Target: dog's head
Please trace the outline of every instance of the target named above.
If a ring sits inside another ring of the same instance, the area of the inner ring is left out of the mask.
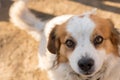
[[[47,46],[49,51],[54,54],[57,54],[58,56],[57,60],[59,64],[62,63],[69,63],[69,64],[74,71],[78,74],[85,76],[93,75],[101,69],[109,55],[112,55],[116,57],[119,57],[118,46],[120,43],[119,33],[117,31],[114,27],[113,23],[110,20],[101,18],[95,15],[87,15],[85,16],[74,16],[64,23],[53,28],[49,36],[48,42],[48,46]]]

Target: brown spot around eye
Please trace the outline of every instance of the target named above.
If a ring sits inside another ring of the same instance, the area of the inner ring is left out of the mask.
[[[98,47],[95,48],[99,50],[100,49],[105,49],[107,54],[111,54],[111,53],[118,56],[119,55],[118,50],[118,45],[120,40],[118,36],[118,34],[115,29],[113,23],[111,23],[108,19],[104,19],[99,17],[95,15],[92,15],[90,16],[92,20],[93,20],[96,25],[94,30],[91,36],[91,40],[93,40],[95,35],[102,35],[104,38],[105,39],[103,43]]]

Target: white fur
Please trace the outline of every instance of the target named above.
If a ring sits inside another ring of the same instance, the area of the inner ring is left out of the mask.
[[[33,15],[27,7],[27,0],[18,0],[18,1],[14,3],[11,7],[9,12],[10,20],[13,24],[14,22],[14,25],[20,28],[20,29],[27,30],[30,35],[32,35],[32,37],[36,39],[38,42],[40,39],[40,35],[39,35],[42,30],[43,30],[45,23],[44,24],[41,20],[40,22],[40,19],[36,18],[35,15]]]
[[[85,16],[80,18],[80,17],[73,15],[66,15],[55,18],[48,22],[44,29],[44,23],[42,22],[33,15],[29,10],[25,4],[26,3],[22,0],[18,0],[20,1],[15,2],[11,8],[10,9],[10,17],[12,22],[18,27],[25,30],[29,33],[31,30],[35,32],[35,31],[38,32],[39,36],[41,36],[39,50],[39,68],[44,69],[46,70],[49,76],[50,80],[87,80],[98,80],[99,77],[100,79],[101,80],[120,80],[120,59],[118,56],[117,58],[113,55],[106,55],[105,49],[97,50],[94,47],[91,43],[90,41],[90,37],[94,29],[96,24],[90,19],[89,15],[93,13],[85,14],[83,15]],[[59,25],[67,21],[68,22],[66,28],[67,26],[67,30],[71,35],[77,42],[77,44],[73,52],[68,56],[69,62],[67,63],[60,63],[58,67],[54,68],[51,68],[53,65],[56,59],[56,56],[58,55],[50,53],[47,48],[48,40],[49,35],[51,31],[55,26],[55,25]],[[95,72],[93,73],[91,78],[88,78],[88,76],[83,75],[79,70],[77,63],[79,59],[81,59],[82,56],[86,56],[86,55],[95,60]],[[33,36],[36,38],[36,35]],[[38,40],[40,39],[35,39]]]

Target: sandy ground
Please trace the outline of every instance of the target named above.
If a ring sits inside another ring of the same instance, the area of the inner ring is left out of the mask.
[[[11,23],[9,22],[9,18],[8,13],[10,5],[13,3],[11,0],[0,0],[0,80],[48,80],[48,79],[45,72],[38,69],[37,67],[38,61],[37,53],[38,47],[38,42],[36,41],[29,35],[24,31],[21,30],[17,28]],[[64,14],[80,14],[86,11],[88,11],[94,8],[98,8],[97,14],[102,17],[106,18],[110,18],[114,23],[117,28],[120,28],[120,0],[31,0],[28,4],[30,9],[36,16],[44,20],[47,20],[55,16],[61,15]],[[44,72],[43,74],[40,73]]]

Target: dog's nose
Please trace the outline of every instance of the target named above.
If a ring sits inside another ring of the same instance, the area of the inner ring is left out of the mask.
[[[80,60],[79,59],[78,64],[79,68],[85,72],[87,72],[91,70],[94,65],[94,60],[90,58],[91,59],[86,59],[84,58]]]

